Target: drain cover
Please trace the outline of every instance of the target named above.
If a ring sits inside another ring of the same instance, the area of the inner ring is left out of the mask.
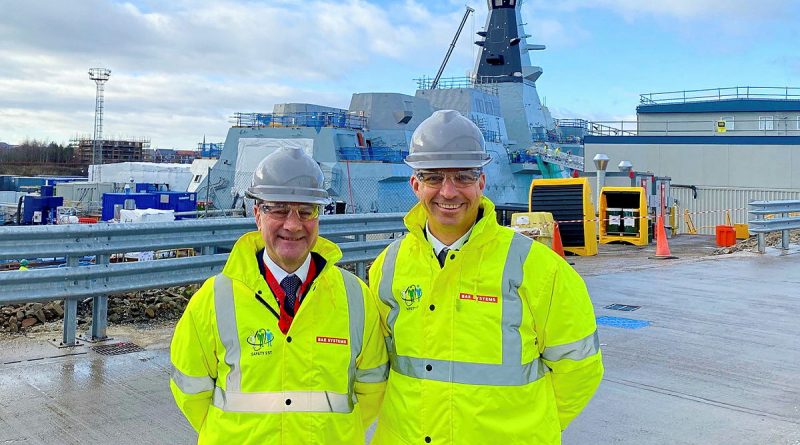
[[[602,316],[596,318],[597,324],[602,325],[621,328],[626,329],[637,329],[649,326],[652,323],[648,322],[650,321],[625,318],[619,317]]]
[[[96,346],[92,346],[91,349],[98,354],[110,356],[144,351],[144,349],[137,345],[133,343],[127,342],[118,342],[118,343],[98,345]]]
[[[604,308],[612,310],[625,311],[634,311],[640,308],[642,306],[638,306],[619,304],[613,304],[609,305],[604,307]]]

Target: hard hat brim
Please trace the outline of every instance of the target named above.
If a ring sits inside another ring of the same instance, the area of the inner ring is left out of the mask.
[[[459,168],[481,168],[491,162],[491,158],[488,154],[478,152],[474,153],[452,152],[440,152],[438,153],[427,153],[411,154],[406,157],[404,162],[413,169],[436,169]]]
[[[250,187],[244,195],[248,198],[271,202],[292,202],[324,205],[330,203],[330,198],[328,192],[322,189],[294,187],[294,188],[267,186]]]

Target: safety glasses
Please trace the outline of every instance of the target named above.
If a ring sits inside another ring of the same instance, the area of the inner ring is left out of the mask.
[[[480,169],[469,169],[450,172],[446,172],[430,170],[417,170],[415,174],[418,180],[427,186],[437,188],[442,187],[446,179],[449,178],[457,188],[463,188],[471,186],[477,183],[481,176],[482,172]]]
[[[262,215],[266,215],[275,220],[283,221],[287,219],[292,211],[296,212],[299,219],[304,222],[314,220],[319,217],[320,210],[320,206],[312,204],[297,204],[275,203],[263,203],[258,206],[259,211]]]

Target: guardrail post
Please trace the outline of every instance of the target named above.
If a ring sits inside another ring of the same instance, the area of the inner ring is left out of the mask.
[[[788,253],[789,245],[790,233],[789,229],[787,229],[782,231],[782,247],[783,253]],[[781,217],[785,218],[789,218],[789,213],[782,213]]]
[[[356,264],[356,273],[362,280],[366,280],[366,271],[365,262],[361,261]],[[362,234],[356,236],[356,241],[361,242],[366,241],[366,235]]]
[[[93,297],[92,310],[92,320],[90,338],[93,341],[98,341],[107,339],[107,320],[108,298],[107,296],[98,296]],[[108,265],[110,261],[109,255],[96,255],[96,265]]]
[[[765,235],[762,231],[757,234],[757,241],[758,251],[761,255],[765,253]],[[762,214],[757,214],[755,219],[760,220],[765,218]]]
[[[79,344],[76,341],[77,319],[77,299],[64,299],[63,333],[61,346],[75,346]],[[79,265],[79,259],[76,257],[66,257],[66,266],[69,268],[77,268]]]
[[[216,253],[216,247],[212,246],[203,246],[201,250],[201,254],[204,255],[212,255]]]

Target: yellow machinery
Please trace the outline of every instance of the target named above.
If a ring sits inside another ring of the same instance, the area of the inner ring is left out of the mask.
[[[647,201],[643,187],[602,187],[599,201],[599,240],[601,244],[607,244],[613,242],[623,242],[641,246],[649,244],[649,221],[647,217]]]
[[[591,189],[587,178],[560,178],[558,179],[537,179],[532,181],[529,194],[529,212],[547,212],[552,213],[554,220],[558,222],[562,242],[565,251],[584,256],[597,255],[597,249],[596,229],[594,208],[591,199]]]

